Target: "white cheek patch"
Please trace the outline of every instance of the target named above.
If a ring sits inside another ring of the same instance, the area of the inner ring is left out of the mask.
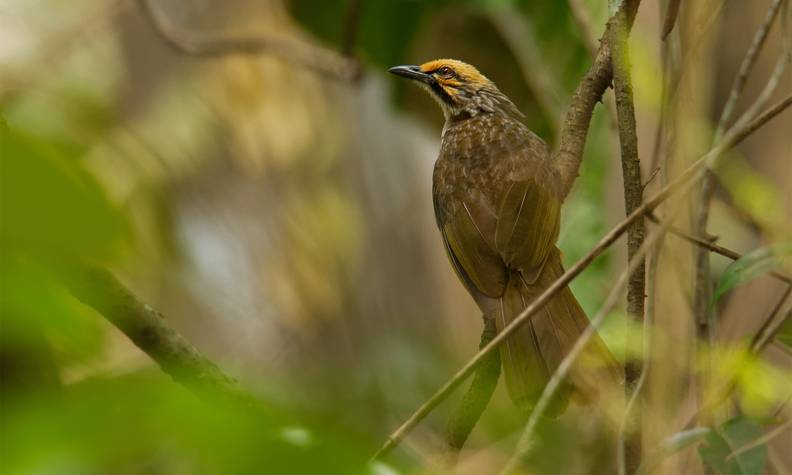
[[[443,112],[445,118],[447,119],[454,114],[454,109],[437,95],[428,84],[423,83],[419,82],[418,84],[425,90],[426,90],[431,97],[439,104]]]

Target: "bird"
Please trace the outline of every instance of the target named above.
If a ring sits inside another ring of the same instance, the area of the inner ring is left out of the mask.
[[[496,85],[473,66],[454,59],[437,59],[418,65],[403,65],[390,68],[389,73],[411,80],[427,90],[440,106],[445,117],[439,154],[434,166],[432,192],[435,217],[448,258],[459,279],[487,319],[494,320],[497,331],[501,331],[564,272],[560,251],[556,245],[560,226],[560,212],[563,199],[561,178],[546,143],[523,123],[525,117],[514,104]],[[499,353],[508,394],[516,406],[527,412],[533,409],[549,380],[590,322],[569,287],[565,287],[500,346]],[[623,371],[601,338],[595,334],[570,370],[547,410],[547,415],[556,416],[564,411],[570,400],[586,403],[597,399],[604,384],[623,384]]]

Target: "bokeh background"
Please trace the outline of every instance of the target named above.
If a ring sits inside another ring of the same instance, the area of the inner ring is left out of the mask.
[[[0,470],[6,473],[434,473],[444,424],[455,398],[439,407],[384,465],[363,466],[387,435],[477,350],[481,317],[448,265],[432,214],[431,174],[443,118],[425,92],[385,74],[389,66],[451,56],[473,64],[499,85],[527,116],[526,123],[552,145],[569,96],[591,62],[587,44],[602,31],[608,14],[606,1],[581,1],[594,31],[582,31],[567,2],[550,1],[160,0],[1,0],[0,5],[0,63],[2,279]],[[110,269],[192,343],[267,404],[263,411],[200,400],[173,382],[116,329],[69,294],[55,265],[63,255],[99,262]],[[792,226],[792,115],[787,112],[753,135],[728,157],[714,200],[710,231],[725,245],[743,253],[790,237]],[[692,42],[681,32],[693,98],[681,115],[679,129],[695,134],[690,150],[704,151],[742,57],[770,2],[703,2],[714,19]],[[565,207],[560,243],[567,264],[582,256],[624,213],[617,137],[605,107],[597,107],[580,177]],[[643,2],[631,39],[640,149],[646,180],[652,175],[662,91],[659,32],[664,2]],[[529,473],[608,473],[610,455],[584,410],[574,409],[558,421],[545,424]],[[668,283],[660,310],[667,325],[657,362],[690,371],[690,246],[679,244],[659,278]],[[464,452],[459,473],[494,473],[510,454],[523,422],[500,387]],[[763,277],[737,287],[718,302],[722,352],[755,330],[785,290],[779,281]],[[792,354],[781,345],[772,345],[741,388],[752,399],[756,419],[788,416]],[[177,50],[154,28],[151,15],[193,39],[271,38],[275,47],[252,54],[189,55]],[[651,443],[670,435],[689,398],[690,381],[672,372],[653,387],[652,398],[667,403],[649,416]],[[595,313],[624,264],[622,240],[571,285],[589,315]],[[743,109],[760,92],[781,48],[781,29],[776,25],[738,107]],[[622,359],[637,330],[617,311],[601,332],[612,350]],[[790,431],[771,442],[770,452],[789,467]],[[697,25],[698,12],[683,11],[681,25]],[[712,257],[716,279],[730,261]],[[317,68],[312,58],[320,53],[335,69]],[[678,466],[697,471],[696,463],[682,457]],[[693,152],[680,155],[679,164],[696,158]]]

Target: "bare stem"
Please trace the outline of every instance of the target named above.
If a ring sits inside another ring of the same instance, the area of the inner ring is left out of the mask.
[[[638,144],[631,77],[631,70],[626,25],[626,13],[622,10],[616,15],[617,21],[611,31],[611,44],[613,52],[613,79],[616,102],[618,130],[619,135],[624,188],[625,209],[627,216],[641,205],[643,188],[638,150]],[[645,291],[645,271],[643,258],[635,264],[635,271],[630,275],[627,291],[627,313],[636,323],[643,324]],[[640,426],[632,431],[626,445],[626,471],[632,474],[640,466],[641,452],[641,435]],[[637,219],[627,230],[627,248],[628,262],[633,263],[646,235],[643,219]],[[625,388],[628,398],[634,390],[642,373],[640,360],[629,359],[625,366]],[[633,412],[636,419],[640,420],[639,406]]]

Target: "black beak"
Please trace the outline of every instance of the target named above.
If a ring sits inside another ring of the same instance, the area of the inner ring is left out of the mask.
[[[414,80],[420,81],[428,84],[432,83],[434,79],[432,75],[422,72],[419,66],[413,65],[402,65],[393,67],[387,70],[392,74]]]

